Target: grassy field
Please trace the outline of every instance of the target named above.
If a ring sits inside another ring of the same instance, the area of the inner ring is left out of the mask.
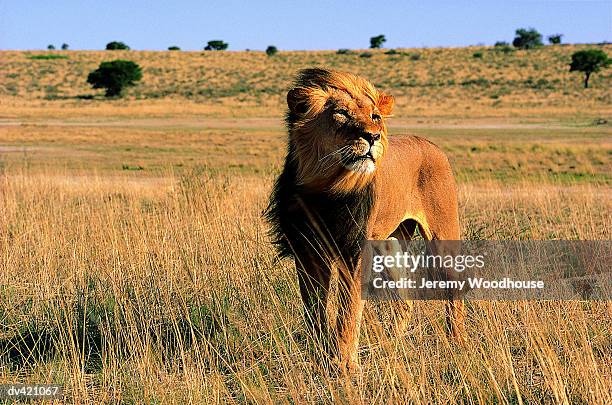
[[[397,98],[397,109],[390,123],[391,133],[414,133],[431,139],[449,154],[458,181],[462,234],[466,239],[611,239],[612,142],[611,74],[603,71],[592,78],[592,89],[582,90],[580,75],[567,73],[570,53],[585,46],[560,46],[506,54],[490,48],[409,49],[392,56],[376,50],[371,57],[320,52],[282,52],[271,59],[259,52],[112,52],[112,56],[132,59],[144,66],[144,82],[129,91],[127,99],[105,100],[84,84],[87,72],[109,57],[109,52],[57,52],[67,59],[29,59],[36,52],[0,52],[4,77],[0,84],[0,382],[64,383],[69,403],[308,403],[612,403],[612,304],[608,302],[470,302],[468,306],[468,344],[462,348],[445,337],[443,303],[416,303],[410,329],[396,337],[386,305],[368,303],[360,353],[363,373],[351,378],[340,376],[317,362],[317,350],[306,335],[293,264],[276,258],[260,215],[285,152],[285,134],[282,124],[284,93],[295,70],[315,63],[363,73]]]

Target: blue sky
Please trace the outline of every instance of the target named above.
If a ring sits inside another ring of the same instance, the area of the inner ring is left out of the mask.
[[[563,42],[578,43],[612,41],[612,1],[577,1],[555,0],[533,1],[516,0],[464,1],[303,1],[227,1],[83,0],[0,0],[0,49],[45,49],[48,44],[68,43],[71,49],[103,49],[110,40],[124,41],[134,49],[160,50],[176,44],[185,50],[201,50],[209,39],[222,39],[230,44],[230,50],[263,49],[272,44],[281,49],[318,49],[367,48],[371,36],[384,33],[388,40],[384,47],[460,46],[493,43],[499,40],[511,42],[516,27],[534,27],[544,35],[564,33]]]

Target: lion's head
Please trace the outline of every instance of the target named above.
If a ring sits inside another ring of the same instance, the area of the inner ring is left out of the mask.
[[[384,119],[391,114],[394,98],[378,91],[369,81],[349,73],[314,68],[300,71],[287,96],[288,109],[287,120],[291,158],[295,160],[297,167],[297,181],[308,189],[345,193],[362,189],[370,183],[387,146],[387,131]]]

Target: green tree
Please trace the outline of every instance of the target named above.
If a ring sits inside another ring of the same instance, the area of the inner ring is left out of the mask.
[[[106,50],[130,50],[130,47],[124,43],[119,41],[111,41],[113,42],[109,42],[106,46]]]
[[[115,97],[121,95],[125,87],[134,85],[136,81],[142,80],[142,71],[139,65],[131,61],[125,60],[115,60],[108,62],[102,62],[99,67],[88,75],[87,82],[92,85],[94,89],[102,88],[106,89],[105,97]]]
[[[275,55],[278,51],[277,47],[273,45],[269,45],[266,50],[266,54],[269,56],[271,56]]]
[[[538,31],[533,28],[525,29],[521,28],[516,30],[516,35],[513,41],[513,46],[520,49],[532,49],[543,45],[542,40],[542,35]]]
[[[61,46],[62,51],[63,50],[67,50],[69,49],[69,45],[67,43],[63,43]]]
[[[176,46],[172,46],[168,47],[168,50],[173,51],[179,51],[181,50],[180,47]]]
[[[607,55],[604,51],[597,49],[588,49],[575,52],[572,56],[572,60],[570,66],[570,72],[577,71],[583,72],[585,74],[584,83],[584,87],[588,89],[588,82],[592,73],[599,72],[600,70],[609,66],[611,62]]]
[[[370,38],[370,48],[375,49],[377,48],[381,48],[384,42],[386,42],[386,40],[385,36],[381,34],[382,35],[375,36]]]
[[[203,49],[208,51],[213,50],[225,50],[227,49],[229,45],[228,44],[221,40],[210,40],[212,41],[208,41],[207,46]]]
[[[563,34],[552,34],[554,35],[549,35],[547,38],[550,44],[552,45],[556,45],[561,44],[561,39],[563,36]]]
[[[48,50],[55,50],[55,46],[51,44],[50,43],[47,47]]]

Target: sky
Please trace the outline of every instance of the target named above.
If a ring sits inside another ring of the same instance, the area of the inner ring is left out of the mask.
[[[49,43],[59,48],[65,42],[73,49],[102,50],[112,40],[123,41],[135,50],[163,50],[174,44],[184,50],[202,50],[208,40],[221,39],[229,43],[229,50],[264,49],[271,44],[282,50],[302,50],[355,48],[368,48],[370,37],[383,33],[388,40],[383,47],[451,47],[484,44],[490,45],[498,41],[512,42],[515,29],[523,27],[534,27],[545,36],[562,32],[564,43],[592,43],[612,40],[612,1],[527,0],[381,1],[347,1],[291,0],[233,1],[178,0],[172,1],[138,0],[0,0],[0,49],[45,49]]]

